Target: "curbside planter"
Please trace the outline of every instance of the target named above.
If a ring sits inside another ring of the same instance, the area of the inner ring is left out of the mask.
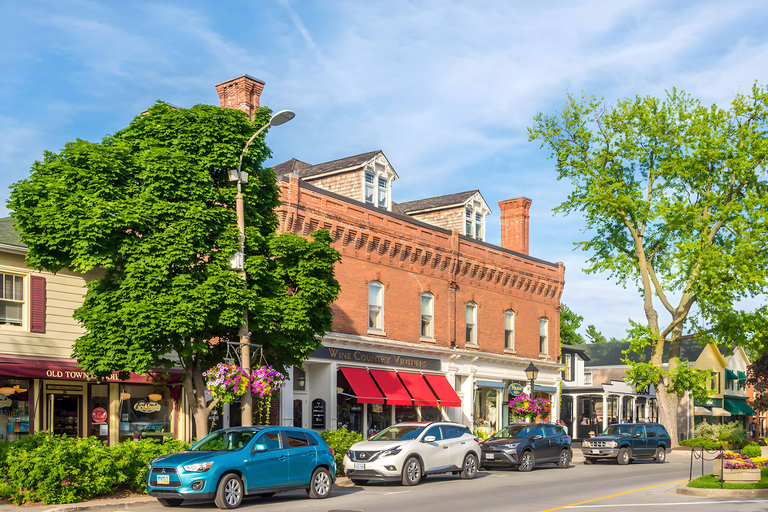
[[[691,488],[687,487],[687,483],[682,483],[675,489],[675,493],[681,495],[711,498],[768,498],[768,489],[713,489]]]
[[[724,471],[724,482],[743,483],[758,483],[761,479],[761,473],[760,468],[752,469],[731,469],[725,468]],[[713,463],[713,475],[717,478],[723,479],[721,475],[721,461],[716,459]]]

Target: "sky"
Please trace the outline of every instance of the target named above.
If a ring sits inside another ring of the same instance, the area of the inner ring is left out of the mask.
[[[605,276],[582,273],[588,253],[574,251],[573,242],[583,239],[582,218],[552,214],[552,209],[565,199],[570,184],[558,181],[554,167],[537,143],[528,141],[527,129],[536,113],[555,114],[568,93],[593,95],[611,101],[638,94],[660,96],[675,86],[708,104],[727,105],[737,92],[768,81],[768,10],[762,1],[716,2],[622,1],[542,2],[476,1],[247,1],[121,2],[0,0],[0,218],[8,215],[9,186],[28,175],[32,162],[76,139],[96,141],[126,126],[132,118],[160,99],[185,108],[201,103],[220,104],[213,84],[246,73],[266,82],[261,105],[296,111],[296,119],[267,134],[276,164],[294,157],[314,164],[381,148],[401,178],[393,185],[393,200],[399,202],[479,188],[493,211],[487,222],[488,242],[500,243],[499,200],[522,196],[531,198],[530,255],[566,265],[566,285],[562,300],[585,319],[582,330],[591,323],[607,336],[623,337],[629,320],[644,322],[642,303],[636,288],[623,289]]]

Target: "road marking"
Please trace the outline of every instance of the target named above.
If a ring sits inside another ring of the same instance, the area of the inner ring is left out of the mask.
[[[717,501],[705,501],[690,502],[653,503],[618,504],[610,505],[591,505],[571,506],[567,508],[577,509],[588,508],[607,508],[632,507],[668,506],[689,505],[712,505],[728,503],[738,503],[742,504],[747,503],[763,503],[768,502],[768,500],[739,500]]]
[[[382,494],[388,495],[392,495],[396,494],[407,493],[411,491],[395,491],[391,492],[387,492]]]
[[[632,490],[598,498],[583,501],[567,505],[565,505],[541,511],[542,512],[551,512],[551,511],[574,507],[578,505],[582,505],[588,503],[601,500],[615,497],[639,491],[683,482],[689,480],[685,479],[686,480],[681,480],[670,482],[655,485]]]

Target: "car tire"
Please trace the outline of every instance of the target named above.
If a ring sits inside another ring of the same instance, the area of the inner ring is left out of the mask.
[[[472,479],[476,476],[477,472],[478,464],[477,458],[474,454],[470,453],[465,456],[463,467],[461,473],[461,479]]]
[[[585,465],[593,465],[596,463],[596,459],[591,457],[586,457],[585,460]]]
[[[157,498],[158,502],[164,507],[176,507],[180,506],[183,502],[183,499],[165,498]]]
[[[364,485],[368,483],[368,480],[366,479],[351,479],[352,483],[356,485]]]
[[[569,453],[567,449],[563,449],[565,450],[562,450],[559,456],[558,462],[557,464],[559,468],[568,468],[569,466],[570,458]]]
[[[665,463],[666,461],[666,451],[664,447],[658,447],[654,458],[656,463]]]
[[[528,450],[521,455],[520,463],[517,467],[518,471],[524,472],[528,472],[532,470],[535,465],[535,459],[532,451]]]
[[[244,488],[243,483],[239,476],[233,473],[227,473],[221,479],[217,487],[214,500],[217,507],[221,509],[233,509],[239,507],[243,501],[244,493]]]
[[[410,486],[416,485],[422,481],[422,468],[419,460],[415,457],[409,457],[405,462],[403,467],[401,480],[403,485]]]
[[[313,499],[323,499],[328,497],[332,489],[332,478],[330,473],[325,467],[318,467],[313,473],[310,482],[310,486],[308,492],[309,497]]]
[[[627,447],[622,447],[619,451],[617,457],[617,461],[619,465],[628,465],[631,461],[631,455]]]

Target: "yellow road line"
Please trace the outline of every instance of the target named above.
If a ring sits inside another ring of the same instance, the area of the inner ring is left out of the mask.
[[[639,491],[653,488],[661,486],[669,485],[683,482],[689,480],[685,479],[676,481],[659,484],[623,492],[611,495],[570,504],[548,509],[541,511],[542,512],[549,512],[583,504],[615,497]]]

